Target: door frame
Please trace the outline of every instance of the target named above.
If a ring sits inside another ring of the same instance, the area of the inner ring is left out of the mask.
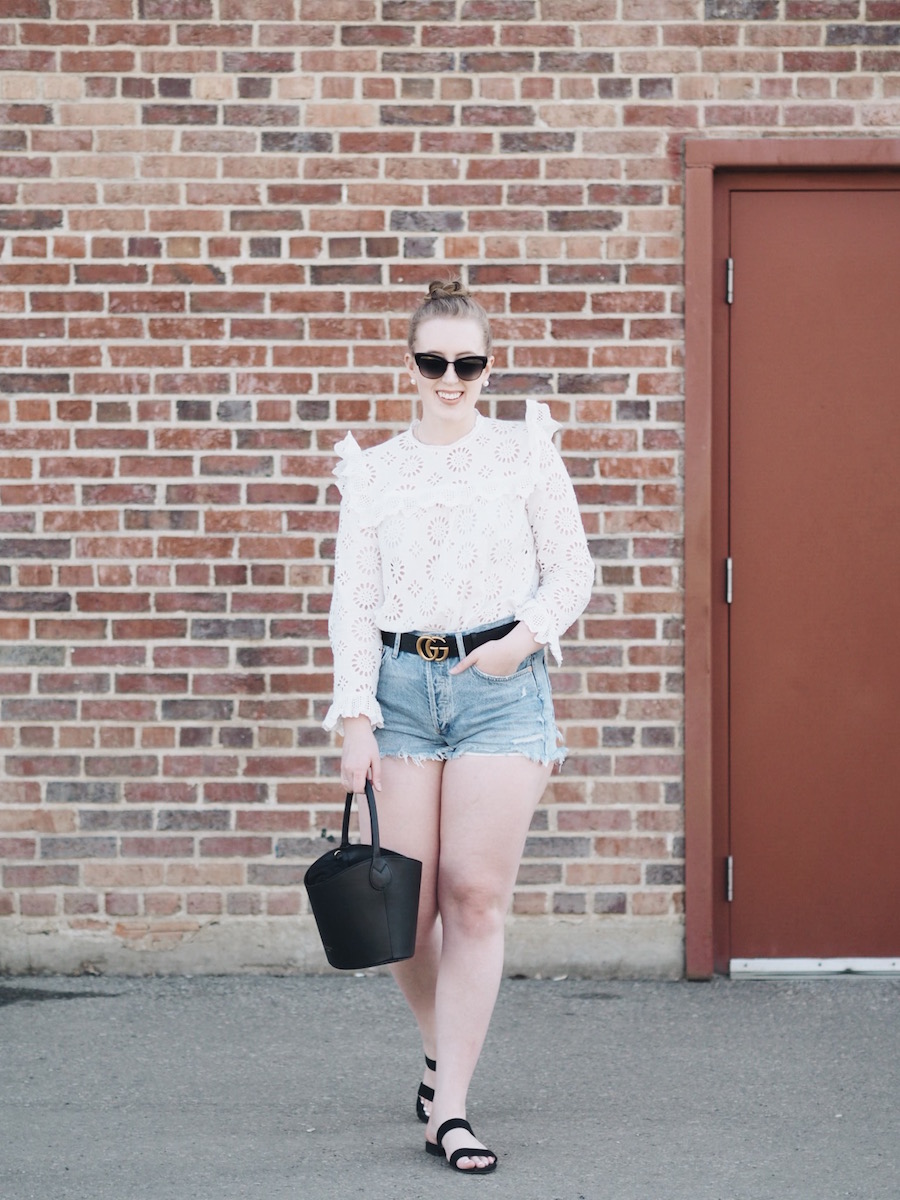
[[[717,720],[715,702],[727,680],[727,664],[721,651],[723,623],[728,620],[724,600],[723,506],[715,502],[727,485],[716,449],[726,435],[718,402],[727,381],[727,348],[715,343],[723,324],[714,320],[716,305],[722,303],[725,285],[724,265],[714,254],[716,223],[714,196],[716,171],[876,171],[900,168],[900,138],[797,138],[758,139],[688,139],[685,143],[685,839],[685,969],[688,979],[708,979],[717,971],[727,971],[727,925],[723,846],[727,848],[727,762],[722,762],[722,720]]]

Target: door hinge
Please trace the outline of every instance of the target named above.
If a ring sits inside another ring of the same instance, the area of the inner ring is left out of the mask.
[[[733,902],[733,857],[730,855],[725,858],[725,897],[728,902]]]
[[[725,602],[730,605],[733,601],[733,560],[730,556],[725,559]]]
[[[734,259],[730,257],[726,261],[726,303],[730,305],[734,303]]]

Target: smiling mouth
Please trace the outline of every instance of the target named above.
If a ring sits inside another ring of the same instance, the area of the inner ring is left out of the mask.
[[[440,399],[444,401],[454,401],[460,398],[464,395],[464,391],[460,390],[451,392],[447,391],[438,391],[437,394]]]

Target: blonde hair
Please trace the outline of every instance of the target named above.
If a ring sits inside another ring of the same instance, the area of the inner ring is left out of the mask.
[[[479,325],[483,333],[485,344],[485,354],[490,356],[492,345],[492,338],[489,319],[485,310],[471,295],[466,287],[458,280],[444,281],[436,280],[429,283],[428,294],[421,302],[410,318],[408,334],[408,343],[411,353],[415,348],[415,341],[419,326],[429,319],[442,317],[474,319]]]

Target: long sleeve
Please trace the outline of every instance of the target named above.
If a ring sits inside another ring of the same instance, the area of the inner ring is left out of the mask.
[[[329,621],[329,631],[334,661],[334,698],[324,723],[325,729],[342,731],[342,718],[367,715],[375,728],[383,725],[382,713],[376,698],[382,643],[374,615],[383,601],[381,559],[376,528],[359,520],[359,507],[355,501],[356,471],[362,452],[349,434],[337,448],[344,461],[336,471],[342,491],[341,513],[335,553],[335,577]]]
[[[572,484],[561,458],[551,440],[556,427],[545,405],[529,402],[526,420],[537,461],[538,480],[527,501],[527,512],[534,538],[541,583],[535,595],[520,606],[515,615],[527,625],[538,641],[547,644],[557,662],[561,662],[560,637],[581,613],[589,601],[594,580],[594,569]]]

